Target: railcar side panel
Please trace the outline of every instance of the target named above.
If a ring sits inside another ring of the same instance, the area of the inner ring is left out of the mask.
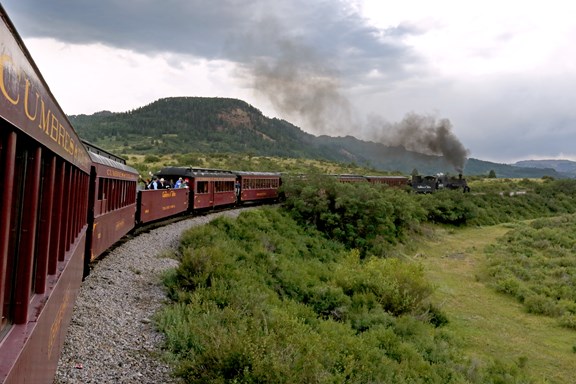
[[[95,218],[92,229],[93,235],[90,258],[90,262],[96,259],[109,248],[132,230],[135,225],[136,206],[133,203],[132,205],[118,209],[112,212]]]
[[[53,96],[4,10],[0,4],[0,153],[0,169],[3,184],[0,193],[0,383],[23,383],[52,382],[82,276],[87,226],[88,191],[90,159],[86,150]]]
[[[138,208],[137,221],[141,224],[158,220],[188,211],[189,191],[187,188],[178,188],[179,189],[144,190],[138,192]]]
[[[230,171],[218,169],[195,168],[189,167],[165,167],[155,175],[168,180],[177,180],[181,178],[186,186],[190,189],[190,210],[201,210],[236,204],[237,198],[235,188],[236,175]]]
[[[83,231],[68,253],[62,266],[57,275],[48,277],[46,295],[36,295],[30,303],[31,307],[36,309],[40,314],[33,313],[26,323],[13,326],[0,344],[0,383],[7,384],[42,383],[51,383],[56,372],[61,350],[66,338],[66,331],[70,322],[75,301],[81,284],[83,265],[85,241],[85,231]]]
[[[74,300],[82,278],[81,268],[84,256],[85,238],[87,227],[87,193],[88,175],[68,163],[0,118],[0,138],[1,168],[8,176],[1,193],[2,197],[0,211],[6,212],[0,225],[0,233],[3,237],[0,258],[0,289],[2,320],[0,324],[0,383],[50,382],[55,372]],[[61,171],[58,183],[68,186],[59,190],[70,195],[67,199],[60,199],[53,194],[57,169]],[[60,223],[68,223],[57,236],[52,236],[52,230]],[[53,269],[48,268],[51,261],[55,264]],[[62,204],[55,205],[53,200],[59,200]],[[59,261],[59,252],[63,255]]]
[[[368,181],[364,176],[358,175],[349,175],[343,174],[341,175],[336,175],[337,180],[342,183],[364,183]]]
[[[202,176],[195,176],[191,181],[191,185],[193,189],[193,209],[198,210],[222,206],[231,205],[236,203],[236,196],[234,190],[235,176],[231,175],[229,176],[208,177]]]
[[[368,181],[373,184],[383,184],[394,187],[403,187],[408,185],[408,178],[404,176],[364,176]]]
[[[136,193],[136,186],[138,179],[138,175],[136,171],[124,165],[90,152],[93,161],[92,170],[93,190],[90,194],[91,198],[91,207],[89,239],[87,262],[95,260],[111,246],[118,241],[133,229],[135,225],[137,208]]]
[[[280,176],[276,174],[265,174],[252,173],[248,174],[239,174],[241,190],[240,193],[240,202],[248,202],[270,200],[278,199],[279,194],[280,180]]]

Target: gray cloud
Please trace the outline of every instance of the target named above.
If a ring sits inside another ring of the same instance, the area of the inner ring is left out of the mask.
[[[364,82],[371,70],[386,74],[387,83],[407,77],[406,64],[419,60],[401,40],[406,36],[419,33],[418,29],[407,24],[381,31],[371,26],[343,1],[284,0],[271,2],[267,0],[222,0],[210,2],[197,0],[143,1],[117,0],[48,2],[37,0],[16,2],[10,7],[22,20],[24,34],[31,37],[50,37],[70,43],[91,43],[96,42],[146,53],[168,52],[210,59],[223,59],[236,62],[239,68],[236,74],[245,84],[253,88],[273,104],[278,111],[288,117],[298,120],[314,133],[347,134],[355,131],[358,124],[354,116],[355,112],[345,92],[346,88]]]
[[[271,2],[267,0],[220,0],[216,1],[194,0],[102,0],[98,1],[76,0],[45,1],[41,0],[6,0],[12,18],[18,18],[19,31],[26,37],[50,37],[69,43],[99,43],[146,53],[168,52],[191,55],[209,59],[224,59],[234,61],[242,61],[251,56],[273,56],[276,52],[278,39],[289,40],[314,49],[319,55],[328,59],[343,72],[360,73],[371,67],[398,71],[399,62],[415,60],[408,48],[399,41],[402,36],[418,32],[413,28],[404,26],[384,32],[391,38],[390,42],[382,42],[382,32],[370,26],[358,14],[346,7],[346,1],[280,0]],[[258,44],[253,44],[256,35]]]
[[[69,43],[100,43],[149,55],[169,53],[174,66],[190,58],[226,60],[235,63],[236,70],[233,74],[244,86],[254,89],[285,117],[313,133],[335,135],[346,134],[419,148],[423,151],[434,151],[424,145],[400,139],[414,127],[405,120],[422,122],[418,132],[436,131],[455,142],[467,144],[456,148],[471,148],[472,156],[502,160],[520,157],[524,154],[576,154],[571,144],[576,141],[575,75],[542,72],[516,79],[509,73],[494,73],[469,81],[467,75],[452,76],[445,72],[441,75],[406,43],[407,38],[428,32],[423,26],[413,23],[402,23],[392,28],[378,29],[368,23],[343,0],[217,0],[137,0],[5,0],[3,4],[23,37],[49,37]],[[399,122],[377,124],[364,118],[371,112],[381,115],[376,121],[395,120]],[[485,58],[495,54],[489,44],[477,48],[486,50]],[[501,34],[498,41],[513,41],[514,34]],[[430,118],[430,112],[450,119]],[[406,111],[416,111],[411,120]],[[432,24],[426,23],[427,28],[437,28]]]

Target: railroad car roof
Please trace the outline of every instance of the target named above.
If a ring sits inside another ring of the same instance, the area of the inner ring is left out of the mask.
[[[336,174],[331,176],[341,179],[349,179],[362,180],[366,180],[364,176],[360,175],[352,174]]]
[[[161,177],[165,177],[172,176],[177,177],[199,177],[203,176],[214,177],[235,177],[235,174],[230,171],[223,170],[217,169],[197,168],[185,167],[165,167],[155,174],[156,176]]]
[[[95,163],[100,164],[114,168],[120,169],[127,172],[138,174],[137,170],[125,164],[124,164],[100,154],[89,151],[88,153],[91,159]]]
[[[366,178],[381,179],[406,179],[409,177],[396,175],[392,175],[384,176],[380,175],[378,176],[365,176]]]
[[[270,177],[268,176],[278,177],[282,175],[278,172],[265,172],[247,171],[232,171],[234,174],[242,176],[265,176]]]
[[[112,159],[118,162],[119,163],[126,164],[126,160],[123,158],[105,150],[91,143],[86,140],[82,139],[82,142],[87,151],[101,155],[110,159]]]

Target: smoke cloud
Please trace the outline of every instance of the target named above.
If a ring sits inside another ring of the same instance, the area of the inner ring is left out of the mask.
[[[283,51],[281,57],[274,63],[263,61],[258,62],[253,69],[254,89],[269,100],[277,111],[297,121],[311,131],[318,134],[340,134],[350,131],[352,123],[352,107],[348,99],[340,93],[341,86],[338,78],[325,69],[315,64],[314,60],[309,61],[301,55],[295,47],[290,46],[288,51]]]
[[[408,150],[429,155],[436,155],[443,156],[458,172],[462,172],[469,152],[452,131],[452,125],[449,119],[444,118],[438,119],[431,115],[422,115],[411,112],[406,115],[401,122],[395,123],[390,123],[386,122],[379,117],[372,117],[370,122],[368,131],[374,140],[393,146],[402,146]]]
[[[273,18],[268,18],[260,26],[258,33],[248,36],[244,36],[242,48],[247,56],[243,59],[242,78],[262,97],[271,102],[274,108],[285,117],[313,133],[335,136],[352,135],[356,137],[376,141],[389,146],[402,146],[408,150],[429,155],[443,156],[458,172],[462,172],[469,153],[453,132],[451,122],[447,119],[437,119],[432,116],[408,113],[400,123],[388,123],[381,117],[371,117],[365,122],[361,121],[351,102],[342,91],[346,85],[335,64],[337,60],[307,47],[302,40],[292,36],[283,35],[281,25]],[[252,54],[259,51],[259,55]]]
[[[240,58],[238,77],[260,97],[270,102],[276,111],[286,118],[315,134],[328,134],[332,135],[345,134],[351,132],[353,108],[348,98],[343,95],[341,91],[344,87],[338,70],[329,62],[327,53],[323,56],[318,50],[314,50],[303,44],[298,36],[286,34],[280,22],[274,17],[268,17],[256,25],[257,32],[251,32],[236,40],[232,47],[235,51],[233,55]]]

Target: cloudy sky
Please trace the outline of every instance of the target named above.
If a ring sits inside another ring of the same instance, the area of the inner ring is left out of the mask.
[[[123,112],[143,106],[166,96],[207,96],[241,98],[271,117],[285,118],[313,134],[346,135],[414,148],[422,143],[403,141],[413,122],[424,122],[426,132],[443,132],[456,140],[473,158],[506,163],[528,158],[564,158],[576,160],[576,8],[576,2],[569,0],[530,1],[382,0],[7,0],[1,2],[66,114],[90,114],[104,110]]]

